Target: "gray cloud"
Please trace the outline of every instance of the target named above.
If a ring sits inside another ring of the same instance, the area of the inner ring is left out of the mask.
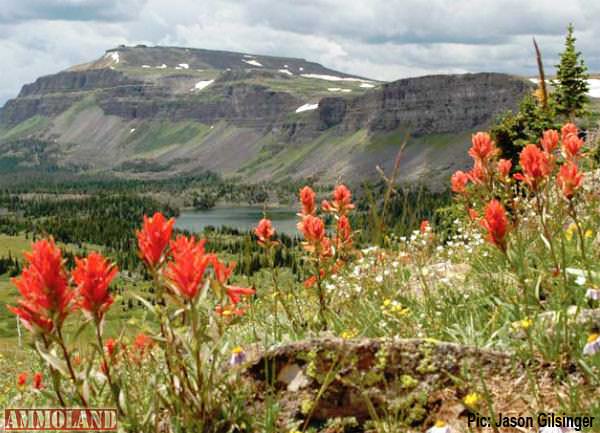
[[[86,21],[126,21],[135,17],[147,0],[4,0],[0,13],[0,23],[7,23],[34,20]]]
[[[600,30],[595,24],[600,18],[600,2],[595,0],[429,0],[79,0],[4,0],[0,13],[0,54],[3,66],[0,84],[0,104],[17,94],[20,87],[38,76],[56,72],[73,64],[85,62],[101,56],[105,50],[121,44],[178,45],[307,58],[340,70],[374,78],[389,80],[422,74],[495,71],[523,74],[535,73],[535,65],[531,40],[534,35],[540,44],[550,73],[562,47],[565,28],[569,22],[574,22],[579,45],[591,70],[600,71],[600,46],[596,43]]]

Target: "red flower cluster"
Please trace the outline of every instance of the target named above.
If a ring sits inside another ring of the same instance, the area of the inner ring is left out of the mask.
[[[494,199],[489,202],[486,207],[484,216],[480,222],[481,226],[487,231],[487,240],[502,250],[502,251],[506,251],[506,237],[510,228],[506,212],[503,206],[499,201]]]
[[[158,272],[164,264],[164,277],[171,294],[188,301],[193,301],[207,284],[206,275],[207,270],[212,266],[216,284],[223,289],[230,303],[225,307],[217,306],[217,313],[221,314],[231,312],[242,315],[243,310],[237,307],[243,296],[248,296],[255,293],[254,289],[227,285],[236,263],[231,263],[227,266],[218,260],[217,256],[213,254],[207,254],[205,250],[205,240],[197,240],[193,237],[179,236],[174,240],[170,240],[174,220],[168,220],[160,213],[156,213],[152,218],[144,217],[144,223],[142,229],[137,233],[140,255],[148,265],[152,272]],[[259,231],[261,236],[266,240],[274,234],[268,220],[264,220]],[[310,192],[304,192],[310,200]],[[311,205],[307,200],[306,204],[309,209]]]
[[[528,144],[521,152],[519,161],[523,172],[515,174],[514,178],[527,184],[531,189],[535,191],[543,180],[552,172],[552,162],[549,154],[543,151],[537,146],[534,144]]]
[[[118,272],[118,268],[113,264],[109,264],[107,260],[99,253],[93,252],[86,258],[82,259],[76,258],[76,267],[72,272],[72,276],[76,286],[77,293],[79,297],[78,304],[84,312],[88,313],[96,320],[100,321],[113,301],[108,289],[111,282]]]
[[[268,219],[264,218],[259,221],[258,225],[255,229],[255,233],[258,239],[258,243],[262,246],[269,246],[274,242],[270,239],[275,235],[275,231],[272,225],[272,222]]]
[[[144,215],[143,229],[137,233],[138,245],[141,257],[151,268],[155,268],[164,258],[163,254],[165,249],[169,243],[171,236],[173,227],[175,220],[172,218],[167,221],[162,213],[157,212],[150,218]]]
[[[72,303],[75,293],[68,285],[67,274],[65,270],[61,251],[56,245],[53,239],[47,239],[33,243],[31,252],[24,254],[28,264],[23,270],[21,276],[12,280],[21,294],[18,307],[8,307],[9,310],[19,316],[25,326],[32,331],[39,332],[50,332],[61,327],[65,319],[71,310]]]
[[[570,200],[574,195],[576,191],[581,187],[583,180],[583,175],[579,173],[577,165],[573,161],[569,161],[563,165],[562,165],[557,176],[557,184],[561,189],[563,194],[566,198]]]
[[[202,240],[197,242],[194,237],[179,236],[173,241],[171,241],[171,253],[173,260],[166,263],[165,276],[168,282],[169,287],[173,293],[182,298],[190,301],[195,299],[204,284],[204,280],[205,272],[209,264],[210,256],[205,253],[204,245],[206,241]]]
[[[302,207],[301,213],[304,215],[312,215],[316,212],[316,208],[315,201],[316,195],[314,191],[308,186],[304,186],[300,191],[300,199]]]
[[[451,188],[454,193],[464,194],[467,192],[467,187],[469,182],[476,184],[484,184],[490,177],[493,172],[494,167],[492,163],[499,154],[499,150],[489,134],[484,132],[478,132],[472,136],[472,146],[467,153],[473,158],[473,168],[468,172],[458,171],[453,174],[451,180]],[[504,159],[497,167],[500,177],[505,178],[507,169],[509,172],[511,167]]]
[[[43,374],[40,372],[36,372],[33,377],[33,387],[38,390],[40,390],[44,387],[43,382]]]

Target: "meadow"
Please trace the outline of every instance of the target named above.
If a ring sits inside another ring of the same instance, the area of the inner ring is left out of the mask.
[[[207,231],[207,240],[173,230],[174,221],[153,202],[127,201],[135,211],[123,226],[122,241],[100,245],[88,242],[56,243],[40,231],[33,236],[28,230],[43,227],[45,203],[27,207],[38,212],[23,231],[0,237],[0,257],[34,250],[13,272],[17,279],[9,282],[8,273],[0,277],[0,299],[14,309],[1,311],[3,406],[116,406],[122,431],[289,432],[322,432],[485,431],[468,420],[485,419],[500,423],[492,431],[529,431],[517,422],[553,412],[571,430],[599,431],[598,425],[576,425],[577,416],[600,417],[600,324],[598,179],[593,142],[581,139],[574,124],[567,123],[559,130],[546,130],[537,143],[521,148],[517,167],[504,158],[487,132],[472,135],[472,170],[456,172],[451,179],[452,199],[396,192],[392,177],[364,197],[371,197],[372,205],[358,204],[350,189],[341,184],[317,193],[307,185],[298,194],[298,238],[279,237],[276,224],[262,218],[252,234]],[[23,348],[17,346],[15,313],[22,318]],[[410,211],[409,203],[425,203],[422,211]],[[56,230],[57,240],[73,233]],[[244,265],[244,256],[252,257],[253,266]]]

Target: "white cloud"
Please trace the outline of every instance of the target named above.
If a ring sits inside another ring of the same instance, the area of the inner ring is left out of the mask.
[[[177,45],[305,58],[335,69],[367,77],[386,80],[433,73],[495,71],[528,74],[536,72],[531,39],[535,35],[544,53],[545,63],[550,73],[562,46],[565,28],[570,21],[575,23],[578,48],[582,51],[591,70],[600,71],[600,46],[596,44],[600,31],[595,24],[600,18],[600,3],[596,0],[573,0],[569,2],[554,0],[426,0],[238,0],[92,0],[4,0],[0,12],[0,51],[3,67],[0,83],[0,103],[16,94],[22,85],[42,75],[56,72],[73,64],[89,61],[101,56],[105,50],[123,44]]]

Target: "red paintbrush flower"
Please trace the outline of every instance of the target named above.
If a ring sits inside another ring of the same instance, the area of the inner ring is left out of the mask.
[[[574,195],[577,189],[581,187],[583,180],[583,175],[579,173],[578,168],[576,164],[572,162],[567,162],[566,164],[562,165],[557,176],[557,184],[561,189],[564,195],[567,199],[571,199]]]
[[[304,186],[300,191],[300,199],[302,206],[302,211],[301,211],[303,215],[310,215],[314,214],[316,210],[315,201],[316,195],[314,191],[308,186]]]
[[[451,188],[453,192],[462,194],[466,191],[466,187],[469,181],[469,175],[459,170],[454,173],[451,178]]]
[[[542,151],[539,147],[534,144],[528,144],[522,151],[520,155],[520,164],[524,174],[518,173],[514,175],[515,179],[523,181],[530,186],[533,190],[537,189],[538,184],[545,179],[549,175],[552,170],[552,163],[548,154]]]
[[[480,222],[481,226],[487,230],[487,240],[505,252],[506,248],[506,236],[509,230],[509,224],[505,209],[499,201],[494,199],[488,203],[485,209],[485,213],[483,218]]]
[[[420,224],[420,232],[421,234],[425,234],[432,229],[428,220],[422,220]]]
[[[152,269],[159,265],[163,257],[163,253],[170,240],[173,226],[175,221],[172,217],[168,221],[161,212],[157,212],[150,218],[145,215],[142,230],[137,232],[138,244],[141,257]]]
[[[573,160],[579,156],[579,152],[584,145],[584,141],[575,134],[568,134],[563,141],[562,145],[562,149],[564,157],[569,160]]]
[[[351,237],[352,231],[348,217],[343,215],[338,219],[337,226],[337,231],[339,239],[343,244],[348,244],[352,242]]]
[[[325,225],[322,219],[311,215],[306,215],[298,225],[299,230],[309,242],[320,241],[325,237]]]
[[[484,166],[480,161],[476,161],[473,167],[467,174],[469,180],[475,184],[482,184],[486,181],[487,177],[487,170]]]
[[[107,339],[104,345],[104,348],[107,355],[111,358],[114,356],[117,345],[117,342],[112,338],[108,338],[110,339]]]
[[[25,372],[21,372],[23,373],[18,374],[17,379],[17,386],[20,388],[24,387],[26,385],[28,377],[28,374]]]
[[[199,254],[205,254],[205,249],[206,239],[204,239],[197,241],[193,235],[189,237],[182,235],[178,235],[175,240],[171,240],[169,243],[170,247],[170,254],[174,259],[181,253],[188,252],[191,248]]]
[[[328,201],[323,201],[322,206],[323,211],[330,211],[334,210],[343,215],[347,211],[353,209],[352,198],[351,191],[344,185],[342,184],[335,187],[333,194],[333,199],[332,203],[326,202]]]
[[[468,152],[469,155],[477,162],[484,164],[496,155],[498,151],[491,137],[488,133],[484,132],[478,132],[472,136],[472,146]]]
[[[272,222],[268,219],[264,218],[259,221],[258,225],[255,229],[255,233],[258,239],[258,243],[265,246],[271,242],[271,238],[275,235],[275,231],[272,226]]]
[[[25,326],[32,331],[50,332],[61,327],[64,320],[70,311],[74,293],[68,285],[67,276],[64,266],[61,252],[52,239],[47,240],[41,240],[32,244],[32,251],[24,255],[29,264],[23,270],[21,275],[11,280],[18,289],[21,295],[18,307],[8,307],[10,311],[18,315]]]
[[[165,276],[169,287],[174,294],[188,300],[194,300],[204,284],[205,272],[211,260],[211,256],[205,254],[204,247],[205,241],[203,240],[196,242],[194,237],[186,238],[182,236],[176,239],[171,249],[174,259],[166,264]]]
[[[40,372],[36,372],[33,377],[33,387],[38,390],[40,390],[44,387],[43,382],[43,374]]]
[[[558,131],[554,130],[547,130],[543,132],[543,134],[540,143],[545,152],[551,155],[556,148],[557,148],[559,140],[559,135]]]
[[[564,142],[569,135],[578,135],[578,129],[576,125],[572,123],[566,123],[561,129],[561,140]]]
[[[111,282],[118,272],[118,268],[113,264],[109,263],[101,254],[92,251],[87,258],[82,259],[76,258],[76,267],[72,272],[72,276],[75,283],[78,297],[78,304],[84,312],[89,313],[95,320],[101,320],[113,301],[108,289]]]
[[[498,162],[497,167],[498,173],[503,179],[508,177],[510,173],[511,167],[512,169],[512,164],[511,160],[505,159],[500,159]]]

